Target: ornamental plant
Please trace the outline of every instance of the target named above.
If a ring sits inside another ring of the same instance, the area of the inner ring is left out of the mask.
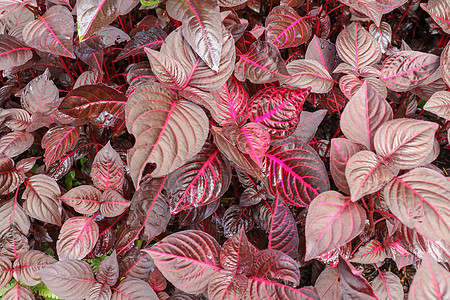
[[[0,294],[3,299],[256,299],[450,299],[450,182],[448,177],[450,129],[450,0],[140,0],[0,0],[0,221]]]

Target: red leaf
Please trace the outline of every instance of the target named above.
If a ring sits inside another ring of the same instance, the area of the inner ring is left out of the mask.
[[[329,189],[329,181],[325,166],[319,156],[311,147],[300,140],[291,138],[274,143],[271,149],[266,153],[267,169],[272,194],[278,193],[288,204],[300,207],[309,205],[314,198],[321,193]]]
[[[57,126],[50,129],[46,132],[42,139],[41,144],[45,151],[44,155],[44,159],[47,168],[53,163],[64,156],[65,153],[73,148],[77,142],[80,136],[80,128],[66,125],[61,126]]]
[[[359,204],[351,202],[350,197],[346,197],[339,193],[334,191],[328,191],[321,194],[313,200],[309,208],[306,220],[306,251],[305,260],[309,260],[335,249],[347,243],[357,236],[364,228],[366,217],[366,212]]]
[[[450,34],[450,1],[446,0],[431,0],[426,3],[420,3],[421,8],[425,10],[432,18],[442,29],[445,33]]]
[[[236,274],[241,274],[246,275],[250,274],[251,269],[253,262],[253,256],[250,248],[250,244],[245,233],[245,227],[241,227],[241,230],[223,244],[220,254],[220,263],[223,268]]]
[[[142,250],[148,252],[153,259],[156,265],[167,279],[177,288],[188,293],[200,293],[206,290],[212,274],[219,269],[219,256],[220,246],[214,238],[203,232],[195,230],[188,230],[172,234],[154,245],[149,249]],[[180,269],[180,264],[184,267]]]
[[[26,25],[23,30],[23,39],[27,44],[40,50],[46,52],[56,55],[66,56],[75,59],[75,56],[73,52],[73,44],[72,40],[73,36],[74,21],[71,13],[65,6],[56,5],[47,9],[46,13]]]
[[[300,285],[300,272],[297,264],[292,258],[285,254],[279,251],[271,249],[263,250],[255,254],[254,259],[252,270],[252,277],[268,280],[275,282],[282,280],[290,282],[296,285]]]
[[[231,271],[227,270],[217,270],[211,277],[208,287],[208,296],[212,299],[224,299],[235,300],[244,299],[244,296],[247,289],[248,279],[245,275],[235,273]]]
[[[146,281],[150,278],[150,273],[154,270],[155,266],[153,261],[149,254],[143,251],[138,248],[132,248],[119,260],[120,273],[120,277],[126,277],[137,278]]]
[[[367,300],[372,299],[378,299],[374,292],[372,288],[367,281],[362,275],[362,271],[357,269],[350,263],[341,257],[340,256],[338,268],[340,280],[341,280],[343,290],[344,298],[348,297],[348,299],[363,299]]]

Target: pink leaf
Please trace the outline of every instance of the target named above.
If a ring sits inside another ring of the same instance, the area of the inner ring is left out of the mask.
[[[33,54],[30,47],[29,47],[19,40],[9,35],[4,34],[0,34],[0,71],[7,70],[20,66],[24,64],[32,58]]]
[[[17,188],[21,183],[23,179],[19,177],[18,172],[14,168],[14,162],[11,158],[5,157],[0,157],[0,195],[5,195],[11,192]]]
[[[291,62],[287,65],[287,69],[291,77],[287,79],[283,79],[282,83],[297,88],[306,88],[311,87],[311,93],[326,93],[330,91],[333,87],[336,81],[332,78],[326,69],[318,62],[314,60],[303,59],[299,59]]]
[[[21,103],[23,108],[27,111],[32,114],[39,113],[46,115],[50,114],[55,108],[54,102],[59,98],[59,94],[58,89],[51,79],[50,81],[51,74],[47,68],[44,73],[30,81],[25,88],[22,93],[21,98]]]
[[[127,278],[120,282],[120,284],[115,288],[113,288],[114,292],[110,300],[126,300],[131,299],[136,300],[159,299],[155,292],[146,282],[136,278]]]
[[[123,197],[121,193],[116,190],[112,189],[108,189],[104,191],[100,200],[101,205],[100,210],[101,214],[106,217],[115,217],[120,215],[125,212],[126,209],[130,206],[131,202]]]
[[[23,132],[15,131],[5,135],[0,138],[0,154],[9,157],[14,157],[20,155],[31,147],[34,141],[34,135],[27,132]]]
[[[423,108],[426,110],[431,112],[447,120],[450,120],[450,92],[448,91],[439,91],[435,93],[434,93],[430,99],[426,102]]]
[[[356,11],[368,17],[378,26],[380,26],[381,19],[382,17],[382,13],[378,4],[376,0],[338,0],[342,3],[352,8]]]
[[[350,261],[351,262],[363,264],[373,264],[380,263],[384,261],[386,257],[386,252],[385,254],[384,246],[377,239],[373,239],[363,246],[361,246]]]
[[[298,267],[294,260],[289,256],[279,251],[271,249],[263,250],[255,254],[254,259],[252,270],[252,277],[260,279],[269,280],[275,282],[282,280],[290,282],[298,286],[300,282],[300,272]]]
[[[115,251],[113,251],[111,255],[104,259],[101,263],[98,269],[96,277],[99,282],[111,286],[115,285],[116,282],[119,276],[119,265],[117,260],[117,256]]]
[[[76,8],[77,14],[77,22],[78,34],[80,41],[81,41],[91,36],[96,32],[102,28],[109,24],[120,14],[120,8],[121,0],[97,0],[93,1],[87,0],[80,0],[77,4]]]
[[[58,261],[51,256],[44,253],[40,251],[35,250],[31,250],[26,252],[19,255],[17,259],[14,263],[14,278],[22,283],[27,285],[32,286],[36,285],[41,282],[41,279],[37,272],[42,269]]]
[[[109,142],[96,154],[91,170],[91,177],[93,182],[96,187],[103,191],[109,189],[113,189],[117,191],[122,191],[123,184],[125,173],[123,166],[123,163],[119,155],[112,147]]]
[[[441,54],[440,64],[442,76],[442,78],[447,85],[450,86],[450,42],[444,49]]]
[[[330,300],[343,299],[343,295],[342,286],[340,282],[339,277],[338,269],[334,267],[328,267],[322,272],[316,280],[315,284],[315,288],[321,300]]]
[[[12,278],[13,274],[13,270],[11,260],[5,256],[0,256],[0,288],[2,288],[8,284]]]
[[[409,1],[407,0],[376,0],[376,3],[377,1],[379,7],[382,14],[386,14],[403,5],[407,2]]]
[[[18,299],[25,300],[34,300],[35,298],[32,290],[29,288],[21,285],[17,282],[14,286],[5,293],[2,297],[3,300],[14,300]]]
[[[432,18],[442,29],[445,33],[450,34],[450,1],[446,0],[431,0],[426,3],[420,3],[421,8],[425,10]]]
[[[101,192],[98,189],[91,185],[82,185],[73,188],[59,198],[63,203],[74,208],[78,213],[83,214],[92,214],[98,211],[100,207]]]
[[[54,127],[48,130],[43,137],[41,143],[43,148],[45,149],[44,158],[47,168],[53,163],[64,156],[65,153],[73,148],[77,142],[80,136],[80,128],[66,125]]]

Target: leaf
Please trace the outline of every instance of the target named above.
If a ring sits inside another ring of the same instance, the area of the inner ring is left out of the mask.
[[[3,123],[3,124],[9,128],[14,131],[21,131],[26,130],[28,126],[31,122],[31,117],[29,113],[25,110],[23,109],[17,109],[11,108],[13,109],[7,109],[8,113],[8,115]]]
[[[101,192],[98,189],[91,185],[82,185],[73,188],[63,195],[57,198],[65,204],[74,208],[78,213],[87,215],[97,212],[100,207]]]
[[[434,93],[432,97],[426,102],[423,108],[426,110],[431,112],[447,120],[450,120],[450,92],[446,91],[439,91],[435,93]]]
[[[40,251],[34,250],[30,250],[26,252],[19,255],[17,259],[14,263],[14,271],[13,275],[16,280],[22,283],[30,286],[34,286],[41,282],[41,277],[36,273],[40,270],[58,261],[51,256],[44,253]]]
[[[148,58],[151,65],[152,70],[159,82],[164,84],[167,87],[179,90],[183,90],[188,82],[188,75],[185,70],[182,64],[174,57],[170,57],[160,52],[148,48],[144,48],[145,52]]]
[[[254,224],[253,218],[252,218],[248,208],[243,208],[237,205],[231,205],[225,212],[222,218],[222,224],[225,238],[230,238],[239,232],[243,225],[246,232],[251,230],[253,228]]]
[[[5,135],[0,138],[0,154],[9,157],[14,157],[20,155],[31,147],[34,141],[34,135],[30,133],[26,132],[15,131]]]
[[[372,152],[364,150],[353,155],[348,162],[345,171],[346,178],[350,188],[351,200],[354,202],[365,196],[379,191],[384,185],[389,183],[397,174],[399,172],[386,166],[382,163],[382,159]]]
[[[96,281],[90,290],[85,300],[107,300],[111,299],[112,292],[110,287],[108,285],[102,284]]]
[[[410,119],[395,119],[382,124],[377,131],[374,138],[374,146],[376,153],[384,159],[382,163],[397,169],[409,169],[431,162],[429,161],[430,155],[433,150],[434,140],[434,135],[439,125],[433,122]]]
[[[116,61],[132,56],[135,56],[139,54],[144,53],[144,49],[147,47],[154,50],[159,49],[167,36],[166,32],[160,28],[156,27],[152,27],[144,31],[141,31],[131,38],[131,40],[122,50],[117,56],[115,60]]]
[[[26,214],[23,209],[18,202],[16,197],[15,198],[5,201],[0,204],[0,232],[2,232],[11,226],[15,227],[18,230],[24,235],[28,235],[30,230],[31,224],[29,218]]]
[[[179,215],[179,222],[180,226],[187,226],[195,224],[202,221],[206,219],[214,213],[218,208],[220,203],[220,199],[218,199],[206,205],[201,206],[188,210],[182,211]]]
[[[19,176],[18,172],[14,168],[14,162],[11,158],[5,157],[0,157],[0,195],[4,195],[8,194],[17,188],[21,184],[22,180]]]
[[[167,281],[158,268],[155,267],[153,271],[149,273],[150,277],[150,278],[147,282],[152,288],[154,290],[157,292],[159,292],[165,290],[167,286]]]
[[[266,249],[259,252],[255,254],[254,259],[251,275],[254,277],[271,281],[276,282],[279,280],[287,281],[299,286],[300,280],[300,272],[298,267],[296,263],[292,258],[285,254],[279,251],[272,249]]]
[[[29,251],[28,238],[23,234],[15,226],[11,226],[6,229],[0,233],[0,256],[5,256],[12,261],[17,259],[17,256],[21,254]]]
[[[41,113],[47,115],[51,113],[55,108],[53,104],[59,97],[58,89],[50,78],[51,75],[47,68],[44,73],[30,81],[26,86],[22,93],[21,98],[21,104],[23,108],[27,111],[32,114],[37,113]]]
[[[96,154],[91,170],[91,177],[94,184],[97,188],[103,191],[109,189],[113,189],[117,191],[121,191],[122,190],[125,173],[123,167],[123,163],[119,155],[112,147],[109,142]]]
[[[166,183],[166,179],[154,179],[149,182],[142,184],[133,196],[131,202],[130,211],[127,223],[133,227],[139,227],[138,235],[143,229],[148,239],[151,240],[165,230],[171,216],[170,215],[169,207],[167,203],[168,198],[166,194],[162,193],[163,187]]]
[[[280,193],[280,195],[286,203],[292,205],[300,207],[309,205],[314,198],[321,193],[329,189],[329,181],[325,166],[317,153],[308,145],[298,139],[286,139],[272,144],[272,147],[266,154],[268,180],[269,180],[272,194]]]
[[[8,283],[11,279],[13,274],[13,270],[11,261],[5,256],[0,256],[0,289],[3,289]]]
[[[339,82],[339,86],[341,90],[344,94],[347,99],[351,99],[361,88],[364,83],[371,86],[379,95],[381,98],[386,99],[388,91],[382,81],[377,78],[371,77],[367,77],[361,80],[357,76],[349,74],[351,75],[345,75],[341,77]]]
[[[318,62],[314,60],[304,59],[299,59],[291,62],[287,65],[287,69],[291,77],[287,79],[283,79],[282,82],[283,84],[291,86],[295,88],[306,88],[311,87],[311,93],[328,93],[333,87],[335,81],[330,75],[326,69]]]
[[[366,214],[363,208],[359,204],[351,202],[350,197],[345,196],[335,191],[328,191],[321,194],[313,200],[309,208],[306,220],[306,250],[305,261],[322,255],[343,245],[350,241],[360,233],[364,227],[366,219]]]
[[[65,6],[56,5],[47,9],[46,13],[35,20],[27,24],[23,29],[23,39],[26,44],[39,50],[50,53],[54,55],[59,55],[75,59],[75,56],[73,52],[73,42],[72,42],[74,23],[71,13]]]
[[[73,148],[76,144],[80,136],[80,128],[66,125],[61,126],[57,126],[50,129],[46,132],[42,139],[41,144],[45,151],[44,155],[44,159],[47,168],[53,163],[64,156],[65,153]]]
[[[93,124],[100,127],[107,127],[111,126],[119,119],[124,119],[124,109],[127,99],[125,95],[118,91],[112,88],[102,84],[96,84],[94,85],[84,85],[74,89],[67,94],[58,108],[59,111],[72,117],[84,120],[88,120]]]
[[[216,270],[220,269],[219,264],[219,256],[220,246],[214,238],[204,232],[196,230],[187,230],[171,234],[154,245],[149,249],[142,250],[149,253],[158,268],[169,281],[177,288],[187,293],[200,293],[206,290],[210,277]]]
[[[121,257],[119,264],[120,274],[120,278],[125,276],[127,278],[137,278],[145,281],[149,279],[150,275],[149,273],[153,271],[155,267],[154,263],[152,259],[149,254],[145,252],[138,248],[131,248],[125,255]]]
[[[379,299],[395,300],[396,299],[404,299],[404,293],[402,284],[399,277],[395,274],[387,271],[388,272],[382,272],[373,280],[372,285],[374,291],[376,295]]]
[[[369,28],[369,33],[377,40],[380,47],[381,52],[384,54],[388,49],[391,44],[392,36],[392,29],[389,23],[385,22],[380,22],[380,26],[374,25],[376,24],[371,24]]]
[[[250,274],[251,269],[253,262],[253,255],[250,248],[250,244],[245,233],[245,227],[241,227],[241,230],[240,230],[223,244],[220,254],[220,263],[223,268],[236,274],[241,274],[246,275]]]
[[[3,300],[13,300],[17,299],[26,300],[34,300],[35,298],[30,288],[18,284],[17,282],[16,285],[5,293],[2,297]]]
[[[24,211],[31,217],[35,218],[43,222],[49,223],[61,226],[62,205],[60,200],[57,198],[62,194],[58,185],[53,179],[43,174],[37,174],[29,178],[26,182],[26,188],[22,196],[25,201],[23,204]]]
[[[120,7],[121,1],[115,0],[106,0],[102,1],[98,0],[93,1],[87,0],[80,0],[77,4],[76,8],[77,14],[77,27],[79,39],[81,41],[91,36],[96,32],[107,25],[108,25],[119,15],[120,11]]]
[[[223,299],[236,300],[243,299],[245,293],[247,289],[248,279],[245,275],[235,273],[231,271],[227,270],[219,270],[211,276],[208,287],[208,296],[212,299]]]
[[[115,217],[120,215],[125,212],[126,209],[130,206],[131,202],[123,197],[118,191],[112,189],[108,189],[103,192],[100,202],[101,202],[100,211],[103,216],[108,217]]]
[[[309,143],[315,135],[320,124],[325,116],[327,111],[323,109],[314,112],[302,111],[300,116],[300,120],[295,131],[294,130],[293,136],[301,139],[304,143]]]
[[[314,60],[320,64],[330,75],[335,68],[338,61],[336,46],[332,43],[327,40],[318,37],[314,35],[313,39],[311,41],[308,45],[305,55],[305,59],[310,60]]]
[[[28,61],[33,57],[33,53],[29,47],[19,40],[12,36],[4,34],[0,34],[0,71],[9,70],[15,67],[18,67],[24,64]]]
[[[287,299],[310,300],[319,300],[319,297],[313,287],[304,287],[300,289],[295,289],[290,286],[261,279],[254,277],[252,277],[249,282],[246,296],[250,299]]]
[[[124,300],[131,299],[138,300],[155,299],[159,299],[155,292],[146,282],[136,278],[127,278],[120,282],[120,284],[115,288],[113,288],[114,292],[110,300]]]
[[[378,4],[376,0],[338,0],[342,3],[350,7],[356,11],[370,18],[376,25],[376,26],[380,26],[381,19],[382,17],[382,13]]]
[[[338,269],[334,267],[327,266],[324,271],[322,271],[316,280],[315,284],[315,288],[321,300],[332,300],[343,299],[343,293],[341,283],[340,284]]]
[[[449,297],[449,290],[448,286],[450,281],[450,277],[449,273],[432,258],[426,254],[422,260],[422,262],[417,272],[414,277],[413,281],[410,287],[408,295],[408,300],[421,299],[444,299]]]
[[[431,0],[426,3],[420,3],[421,8],[425,10],[431,17],[442,29],[445,33],[450,34],[450,0]]]
[[[374,292],[372,288],[367,281],[362,275],[362,271],[355,268],[352,264],[345,260],[340,255],[338,268],[340,280],[341,280],[344,297],[344,299],[359,299],[363,300],[374,299],[378,299]]]
[[[386,86],[389,89],[396,92],[401,92],[408,91],[424,83],[436,70],[439,66],[439,56],[431,54],[415,51],[400,51],[391,55],[385,59],[381,68],[381,74],[380,79]]]
[[[447,45],[442,52],[441,55],[440,63],[442,78],[447,85],[450,86],[450,44],[447,44]]]
[[[294,89],[275,87],[267,88],[261,90],[250,99],[251,107],[250,118],[251,122],[258,123],[264,126],[269,132],[273,138],[282,138],[290,136],[295,130],[300,120],[300,117],[305,100],[309,93],[310,89]]]
[[[358,250],[353,256],[353,258],[349,260],[351,262],[363,264],[373,264],[380,263],[384,261],[386,257],[386,253],[385,252],[384,247],[377,239],[373,239],[363,246],[361,246]]]
[[[312,31],[310,25],[304,17],[300,17],[294,9],[288,6],[279,5],[273,8],[267,16],[265,21],[266,35],[266,41],[271,43],[280,49],[295,47],[305,43],[310,39]]]
[[[82,259],[94,248],[99,236],[99,229],[97,224],[92,217],[73,217],[66,220],[61,229],[56,246],[57,253],[60,260],[75,259]]]
[[[268,249],[272,249],[277,250],[286,254],[292,258],[297,259],[299,244],[299,239],[296,222],[288,206],[284,202],[279,193],[272,204],[272,211],[273,213],[270,224],[268,241],[269,239]]]
[[[169,202],[172,214],[176,214],[181,211],[208,204],[221,197],[227,190],[231,181],[231,169],[228,161],[223,158],[219,150],[211,143],[207,142],[199,153],[180,168],[176,170],[168,176],[167,183],[167,190],[170,194],[170,198]]]
[[[80,260],[65,260],[57,262],[38,271],[38,274],[47,287],[57,296],[69,300],[81,299],[85,297],[95,282],[93,270],[88,263]]]
[[[184,100],[176,101],[169,90],[157,83],[140,85],[129,97],[126,107],[126,122],[128,131],[135,136],[136,142],[133,148],[129,150],[128,157],[129,165],[134,184],[138,187],[145,168],[149,163],[157,164],[151,175],[153,177],[158,177],[170,173],[182,165],[200,151],[207,137],[208,131],[208,119],[200,107]],[[173,147],[175,142],[178,147]]]
[[[442,175],[436,171],[426,168],[418,168],[412,170],[405,174],[395,178],[383,190],[384,199],[392,212],[405,225],[416,230],[421,234],[435,241],[442,239],[450,244],[450,210],[446,204],[450,198],[450,187],[447,179]]]
[[[107,285],[111,286],[115,285],[116,282],[119,277],[119,265],[117,260],[117,256],[115,251],[113,251],[111,255],[106,258],[100,265],[96,276],[98,281],[103,284],[107,284]]]
[[[381,59],[381,51],[377,41],[359,22],[353,22],[338,35],[336,42],[336,47],[339,57],[345,62],[349,64],[358,70],[362,67],[376,65]],[[358,1],[363,1],[359,0],[355,0]]]
[[[382,14],[386,14],[403,5],[407,2],[409,1],[407,0],[376,0],[376,3],[377,1],[379,7]]]
[[[283,79],[285,79],[290,75],[286,68],[286,65],[277,47],[271,43],[260,41],[255,41],[249,48],[247,54],[239,56],[239,60],[236,64],[234,74],[239,81],[245,81],[246,78],[251,82],[257,84],[268,83]]]

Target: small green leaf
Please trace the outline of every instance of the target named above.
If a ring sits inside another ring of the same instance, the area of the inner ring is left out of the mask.
[[[140,3],[144,6],[151,6],[156,5],[162,2],[159,0],[140,0]]]

